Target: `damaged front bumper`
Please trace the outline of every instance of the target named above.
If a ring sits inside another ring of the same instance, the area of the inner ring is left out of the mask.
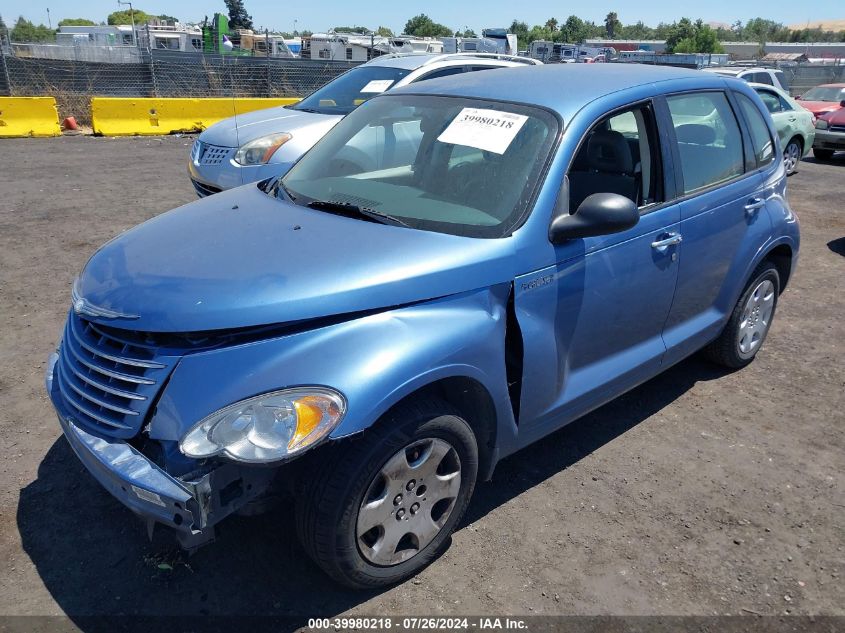
[[[57,414],[62,431],[79,459],[100,484],[115,497],[144,520],[151,535],[156,523],[171,528],[184,548],[193,549],[214,539],[214,526],[227,516],[264,494],[270,485],[276,470],[268,468],[243,467],[233,463],[222,464],[213,469],[180,477],[171,476],[133,446],[122,440],[97,436],[78,426],[65,407],[52,375],[58,356],[54,354],[49,359],[45,380],[47,391]]]

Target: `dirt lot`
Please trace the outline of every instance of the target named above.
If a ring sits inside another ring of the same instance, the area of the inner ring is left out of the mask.
[[[445,555],[412,581],[383,592],[357,593],[340,589],[314,568],[295,544],[290,514],[284,507],[262,517],[235,517],[226,524],[217,542],[188,559],[158,543],[149,544],[141,524],[87,475],[60,434],[42,385],[44,363],[60,331],[69,301],[70,283],[96,246],[137,223],[195,197],[183,166],[192,138],[110,139],[76,138],[0,141],[4,164],[0,174],[0,448],[0,614],[67,614],[74,616],[109,614],[275,614],[302,617],[344,614],[783,614],[845,614],[845,362],[845,159],[826,165],[807,160],[789,183],[790,199],[801,220],[803,244],[799,268],[779,306],[773,329],[760,357],[746,370],[727,374],[694,357],[580,421],[501,463],[492,483],[479,485],[467,518]]]

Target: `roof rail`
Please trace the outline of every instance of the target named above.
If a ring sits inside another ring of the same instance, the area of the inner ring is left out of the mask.
[[[457,60],[469,58],[482,59],[494,59],[510,61],[530,65],[541,65],[541,62],[532,58],[514,55],[497,53],[475,52],[457,52],[437,55],[423,64],[425,65],[441,61]]]

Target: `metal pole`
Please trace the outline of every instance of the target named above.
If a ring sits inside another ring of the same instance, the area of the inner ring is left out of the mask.
[[[269,30],[265,28],[266,53],[267,57],[266,74],[266,96],[269,97],[271,96],[271,66],[270,49]]]
[[[6,60],[5,46],[3,40],[3,34],[0,34],[0,61],[2,64],[6,86],[6,92],[10,97],[12,94],[12,85],[7,63]],[[11,43],[9,37],[9,45],[11,51]]]

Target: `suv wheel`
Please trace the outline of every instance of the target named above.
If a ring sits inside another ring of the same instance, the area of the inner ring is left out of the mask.
[[[349,586],[363,588],[390,585],[412,576],[436,558],[448,544],[448,538],[465,512],[474,488],[478,466],[478,451],[475,437],[469,425],[446,403],[436,398],[425,398],[408,405],[400,405],[376,428],[338,448],[337,459],[327,459],[317,473],[307,472],[307,481],[297,500],[297,531],[305,550],[321,568],[333,578]]]
[[[748,365],[755,357],[765,340],[775,314],[780,287],[780,279],[776,268],[772,262],[766,261],[757,268],[737,303],[728,322],[720,335],[704,349],[705,355],[712,361],[729,368],[736,369]]]

